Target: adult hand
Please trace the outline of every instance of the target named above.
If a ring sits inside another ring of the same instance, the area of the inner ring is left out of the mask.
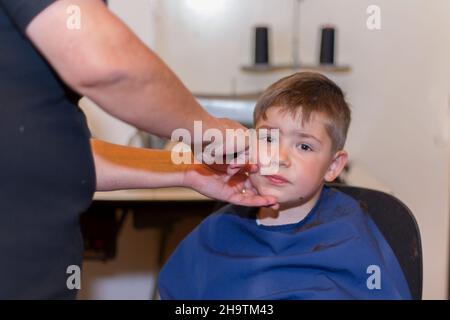
[[[279,205],[276,198],[272,196],[262,196],[258,194],[257,190],[253,187],[247,174],[248,166],[244,166],[236,173],[232,175],[205,164],[195,164],[187,167],[184,178],[184,185],[189,187],[206,196],[239,205],[254,207],[268,206],[277,209]]]
[[[249,165],[248,151],[251,140],[248,128],[233,120],[226,118],[215,118],[216,129],[220,131],[222,138],[218,140],[216,136],[215,136],[213,141],[204,141],[203,144],[202,153],[195,154],[196,159],[201,163],[205,163],[216,170],[227,172],[232,175],[247,165],[250,172],[256,172],[258,168],[254,163]]]

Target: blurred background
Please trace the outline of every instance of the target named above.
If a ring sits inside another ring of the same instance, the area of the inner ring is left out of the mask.
[[[374,188],[392,193],[406,204],[413,212],[421,229],[424,264],[424,299],[447,299],[449,267],[450,163],[450,1],[444,0],[242,0],[109,0],[108,6],[153,50],[164,60],[198,98],[202,105],[215,115],[234,118],[250,126],[256,96],[271,83],[302,68],[323,72],[342,88],[352,108],[353,116],[346,147],[350,155],[350,165],[347,178],[349,183]],[[108,259],[85,259],[80,299],[149,299],[153,297],[155,280],[161,259],[161,242],[166,240],[162,228],[136,228],[136,216],[122,215],[121,228],[110,237],[113,252]],[[88,117],[89,125],[94,136],[115,143],[161,148],[165,142],[141,132],[107,115],[84,97],[79,103]],[[254,66],[255,26],[265,26],[269,31],[269,66]],[[321,29],[325,24],[335,29],[334,65],[320,65]],[[379,28],[372,29],[368,23],[379,13]],[[164,213],[154,211],[146,214],[151,217]],[[374,4],[379,11],[372,11]]]

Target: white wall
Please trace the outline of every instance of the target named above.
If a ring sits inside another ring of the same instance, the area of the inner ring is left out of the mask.
[[[353,119],[347,146],[352,158],[367,168],[394,191],[414,212],[422,232],[424,259],[424,298],[442,299],[447,297],[448,253],[448,233],[450,205],[450,150],[448,141],[450,128],[450,40],[450,1],[442,0],[303,0],[301,6],[300,31],[300,60],[306,63],[316,63],[319,28],[322,23],[332,23],[338,28],[337,63],[350,64],[353,70],[350,74],[328,75],[343,87],[353,108]],[[260,90],[284,74],[251,75],[240,72],[239,65],[251,62],[252,26],[261,22],[272,26],[272,57],[274,62],[286,62],[291,60],[291,42],[292,0],[188,0],[110,1],[112,7],[173,69],[191,90],[198,92],[214,92],[227,93]],[[381,7],[381,30],[369,31],[366,26],[366,9],[371,3]]]

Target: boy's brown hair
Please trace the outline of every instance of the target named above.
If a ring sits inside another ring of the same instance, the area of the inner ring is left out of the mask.
[[[325,126],[328,134],[332,140],[332,152],[343,149],[351,119],[351,112],[341,89],[332,81],[323,75],[318,73],[310,72],[300,72],[279,80],[267,88],[258,100],[254,112],[254,126],[262,118],[267,120],[266,111],[271,107],[278,106],[289,112],[295,117],[300,113],[302,117],[302,123],[308,122],[313,113],[317,113],[323,115],[328,120]]]

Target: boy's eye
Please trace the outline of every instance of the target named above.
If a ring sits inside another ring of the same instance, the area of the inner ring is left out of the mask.
[[[298,144],[297,147],[298,148],[304,151],[312,151],[312,149],[309,145],[302,143],[300,144]]]
[[[268,143],[272,143],[276,141],[275,140],[273,137],[269,136],[260,136],[259,140],[262,140]]]

